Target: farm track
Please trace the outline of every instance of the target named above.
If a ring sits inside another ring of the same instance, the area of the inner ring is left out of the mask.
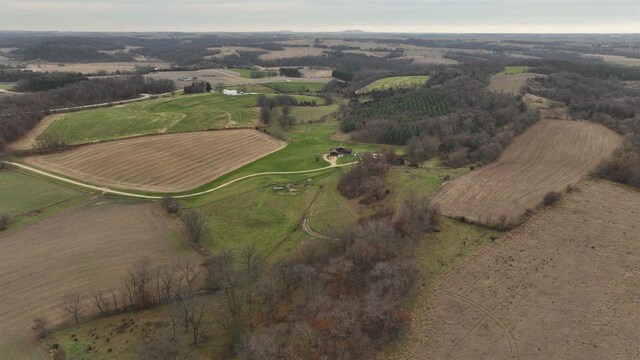
[[[559,203],[538,213],[523,225],[510,232],[438,280],[438,285],[416,307],[412,341],[388,359],[540,359],[559,358],[594,359],[640,359],[640,350],[637,346],[637,335],[640,331],[640,318],[637,309],[640,304],[640,262],[635,254],[640,250],[638,235],[640,231],[640,191],[625,186],[604,181],[580,182],[578,190],[565,196]]]
[[[8,161],[6,163],[12,166],[50,178],[80,187],[103,193],[133,198],[157,200],[162,198],[162,196],[154,195],[147,195],[124,191],[121,191],[85,183],[56,175],[24,164]],[[340,165],[333,163],[326,167],[308,170],[281,172],[268,172],[256,173],[240,177],[222,184],[211,189],[188,194],[174,196],[174,198],[181,199],[195,197],[210,193],[243,180],[255,177],[278,175],[289,175],[310,173],[328,170],[335,168],[350,166],[356,164],[357,163],[353,162]]]
[[[456,217],[462,216],[474,222],[490,225],[494,225],[501,221],[517,221],[527,209],[535,209],[540,205],[545,194],[551,191],[563,191],[567,185],[574,184],[583,178],[622,143],[621,137],[604,126],[583,121],[541,120],[515,139],[507,148],[499,159],[495,162],[475,170],[451,182],[447,183],[439,190],[434,199],[445,215]]]

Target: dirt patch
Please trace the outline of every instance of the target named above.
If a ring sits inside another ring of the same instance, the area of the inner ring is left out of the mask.
[[[475,222],[494,225],[502,216],[509,220],[515,220],[523,214],[526,209],[534,209],[540,204],[545,194],[551,191],[563,191],[567,185],[576,183],[585,176],[602,160],[607,158],[623,142],[619,135],[601,125],[583,121],[541,120],[512,142],[497,161],[474,171],[447,184],[436,195],[435,200],[441,207],[444,214],[451,216],[462,216]]]
[[[88,294],[93,288],[111,289],[120,285],[121,277],[135,263],[144,260],[159,262],[177,258],[179,252],[193,255],[188,246],[179,245],[173,237],[177,230],[167,219],[159,206],[155,204],[132,204],[128,205],[94,202],[56,214],[41,221],[0,235],[0,282],[2,286],[0,294],[0,340],[27,333],[33,319],[40,316],[55,324],[63,318],[58,306],[62,297],[73,292]]]
[[[424,298],[416,308],[416,320],[411,342],[392,358],[403,359],[640,359],[638,340],[640,332],[640,283],[639,268],[640,192],[620,185],[604,182],[588,182],[581,185],[580,190],[565,197],[559,204],[536,215],[527,223],[507,235],[463,266],[443,279],[440,287],[431,298]]]
[[[521,90],[525,83],[528,79],[538,77],[543,75],[528,73],[518,73],[520,74],[495,75],[490,78],[490,83],[488,87],[489,90],[494,92],[510,94],[520,94]]]
[[[60,118],[64,116],[64,114],[53,114],[46,116],[40,121],[36,127],[31,130],[25,135],[16,141],[9,145],[9,149],[14,151],[25,150],[31,149],[35,147],[35,140],[55,121]]]
[[[222,175],[285,147],[286,143],[254,130],[226,130],[153,136],[89,145],[60,153],[26,158],[27,162],[45,169],[94,184],[123,189],[164,192],[175,192],[189,190],[209,182]]]

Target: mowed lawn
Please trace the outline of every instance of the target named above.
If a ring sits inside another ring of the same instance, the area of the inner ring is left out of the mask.
[[[392,89],[405,88],[412,88],[421,86],[425,84],[428,80],[430,76],[399,76],[395,77],[389,77],[377,80],[361,89],[356,92],[362,94],[376,91],[380,91]]]
[[[227,96],[215,94],[199,94],[193,95],[181,96],[169,99],[162,99],[146,101],[109,108],[88,110],[66,114],[51,125],[45,133],[58,133],[64,136],[69,144],[120,138],[141,134],[191,131],[251,125],[258,117],[255,95],[237,96]]]
[[[0,172],[0,214],[7,214],[15,217],[24,214],[49,207],[76,198],[82,198],[87,194],[79,190],[52,182],[35,176],[16,171],[4,170]]]

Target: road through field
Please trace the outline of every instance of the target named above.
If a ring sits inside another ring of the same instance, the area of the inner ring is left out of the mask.
[[[97,186],[77,181],[40,170],[34,167],[19,163],[8,161],[4,161],[9,165],[17,167],[21,169],[36,173],[40,175],[77,186],[104,193],[134,198],[145,199],[162,199],[162,196],[148,195],[134,193],[130,192],[114,190],[107,187]],[[280,172],[266,172],[256,173],[240,177],[222,184],[214,188],[194,193],[174,196],[176,199],[190,198],[199,196],[210,193],[243,180],[259,176],[301,174],[317,172],[326,170],[354,165],[357,162],[352,162],[339,165],[332,161],[330,165],[322,168],[298,171]],[[326,156],[323,158],[328,161]]]

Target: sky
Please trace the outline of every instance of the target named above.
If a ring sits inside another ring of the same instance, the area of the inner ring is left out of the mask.
[[[0,0],[0,30],[109,31],[125,31],[244,32],[285,30],[315,32],[354,29],[375,32],[459,33],[640,33],[640,0],[381,0],[274,0],[266,1],[244,0]]]

